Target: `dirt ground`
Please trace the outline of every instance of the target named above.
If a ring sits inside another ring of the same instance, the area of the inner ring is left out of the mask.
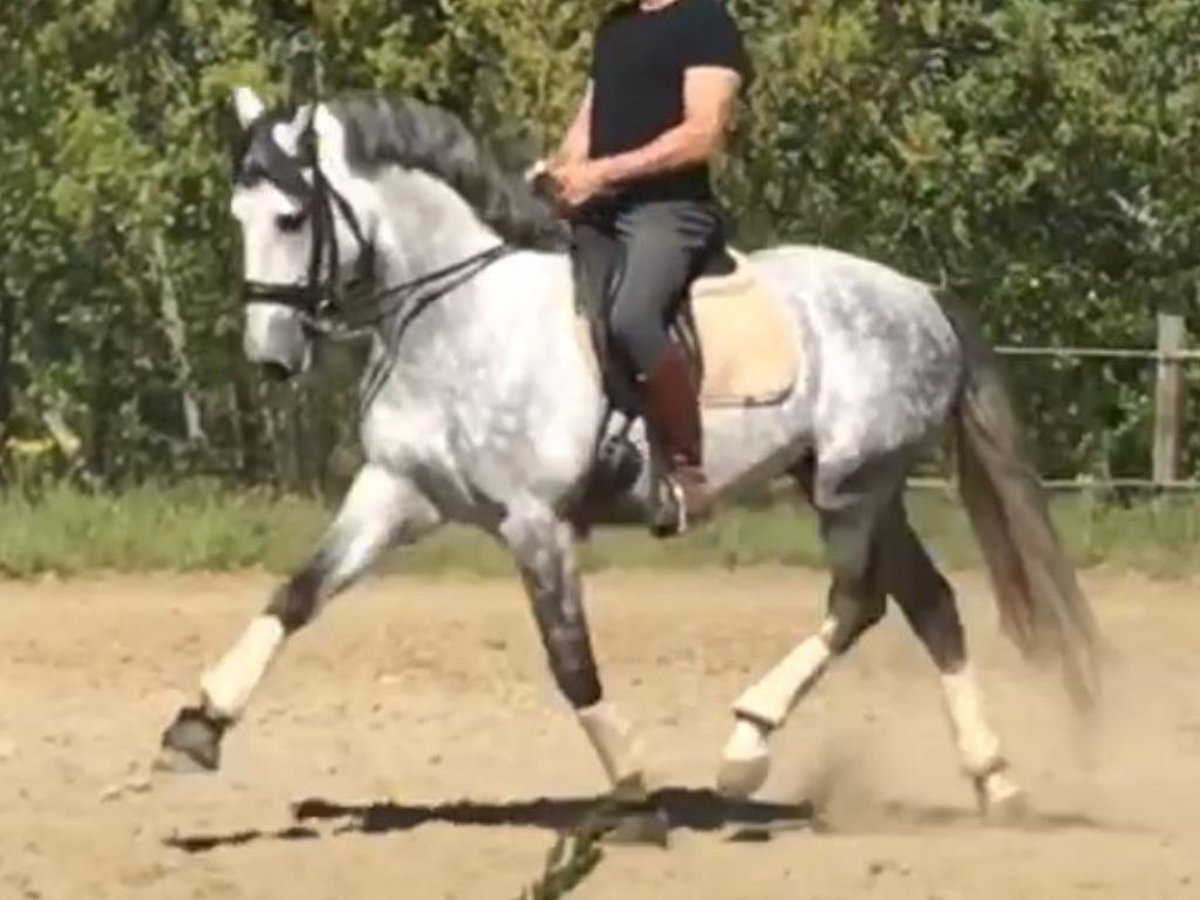
[[[554,833],[602,783],[601,769],[550,682],[517,582],[386,578],[357,588],[296,640],[241,725],[227,740],[219,775],[149,779],[147,774],[162,726],[271,589],[266,575],[124,578],[0,585],[0,898],[289,898],[514,898],[539,871]],[[610,574],[589,579],[589,607],[608,692],[642,725],[660,782],[677,788],[670,848],[616,847],[571,898],[895,898],[901,900],[1200,897],[1200,585],[1101,572],[1085,578],[1113,650],[1105,718],[1089,736],[1073,726],[1055,684],[1026,669],[996,633],[990,595],[976,574],[956,576],[989,703],[1035,812],[1021,828],[979,824],[944,725],[931,667],[897,615],[891,616],[833,671],[775,740],[777,767],[763,794],[768,800],[815,802],[817,828],[781,830],[766,841],[738,841],[737,815],[704,794],[730,721],[727,706],[744,685],[818,621],[824,582],[819,574],[769,569],[736,573]]]

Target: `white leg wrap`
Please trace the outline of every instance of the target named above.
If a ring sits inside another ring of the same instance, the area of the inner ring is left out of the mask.
[[[788,713],[821,676],[831,657],[831,652],[824,636],[820,634],[809,637],[794,649],[765,676],[747,690],[734,704],[734,712],[774,728],[781,725]]]
[[[225,655],[218,664],[204,675],[201,682],[201,689],[204,702],[209,711],[224,718],[235,719],[239,717],[266,671],[276,651],[284,639],[284,628],[276,616],[263,615],[253,619],[239,640]]]
[[[593,745],[610,780],[615,787],[641,780],[644,773],[642,749],[629,722],[608,701],[602,701],[590,707],[576,711],[580,723]]]
[[[973,668],[967,663],[958,672],[941,675],[946,709],[963,766],[968,773],[977,778],[989,775],[1002,760],[999,739],[991,729],[987,721],[981,695]]]
[[[765,727],[755,722],[739,717],[723,750],[717,777],[717,788],[725,796],[740,798],[747,797],[760,788],[766,780],[770,769],[770,756]]]

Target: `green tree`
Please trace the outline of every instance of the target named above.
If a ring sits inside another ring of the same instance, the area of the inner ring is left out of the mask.
[[[555,144],[583,88],[591,29],[611,3],[597,0],[40,0],[8,7],[0,20],[0,437],[79,439],[83,449],[71,465],[101,483],[204,472],[310,488],[327,479],[335,448],[353,446],[345,360],[332,354],[333,386],[267,390],[240,361],[236,234],[227,212],[233,122],[228,97],[232,86],[248,82],[279,101],[310,90],[295,52],[304,34],[320,45],[326,91],[363,88],[410,93],[451,107],[496,141],[545,151]],[[995,341],[1032,344],[1150,345],[1154,309],[1194,309],[1200,246],[1200,0],[912,0],[725,0],[747,32],[756,71],[720,181],[743,247],[784,240],[822,243],[878,259],[939,285],[978,306]],[[1149,440],[1148,368],[1139,364],[1083,365],[1028,361],[1011,369],[1044,474],[1068,476],[1086,468],[1144,472]],[[298,428],[325,448],[315,461],[293,451]]]

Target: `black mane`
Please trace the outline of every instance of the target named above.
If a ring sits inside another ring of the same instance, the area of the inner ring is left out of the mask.
[[[348,163],[354,169],[370,172],[388,164],[417,169],[442,180],[460,194],[482,220],[504,240],[520,248],[554,250],[564,248],[567,230],[548,202],[536,194],[521,173],[504,168],[489,147],[477,140],[458,117],[447,110],[407,97],[392,98],[373,94],[341,97],[329,103],[329,108],[345,128]]]

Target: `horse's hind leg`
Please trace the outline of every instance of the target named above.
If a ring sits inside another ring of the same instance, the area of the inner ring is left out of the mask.
[[[910,625],[927,649],[940,674],[946,710],[964,770],[972,780],[981,808],[985,813],[1019,809],[1021,792],[1006,774],[1007,765],[998,738],[988,722],[974,671],[968,659],[964,632],[951,586],[936,568],[908,522],[902,502],[897,500],[887,518],[883,543],[883,576],[889,593],[901,607]]]
[[[168,769],[218,768],[220,739],[230,725],[239,718],[286,638],[310,622],[324,603],[351,585],[390,545],[413,541],[440,522],[438,510],[407,480],[379,466],[367,465],[358,473],[336,517],[308,562],[277,590],[264,611],[251,621],[241,637],[201,679],[199,704],[182,709],[163,735],[161,764]]]
[[[817,509],[834,576],[829,590],[827,617],[816,633],[805,639],[734,703],[735,727],[724,748],[717,787],[729,795],[746,796],[762,785],[769,771],[768,737],[822,677],[831,659],[848,651],[863,633],[882,618],[886,609],[886,595],[881,572],[881,532],[888,506],[902,488],[907,455],[897,452],[855,467],[848,475],[837,477],[815,473],[810,461],[795,469],[797,479]]]
[[[534,502],[513,505],[501,526],[501,534],[514,556],[528,593],[540,635],[557,687],[573,708],[614,787],[639,794],[644,788],[641,752],[630,725],[603,696],[583,605],[581,582],[574,560],[572,530],[544,505]]]

